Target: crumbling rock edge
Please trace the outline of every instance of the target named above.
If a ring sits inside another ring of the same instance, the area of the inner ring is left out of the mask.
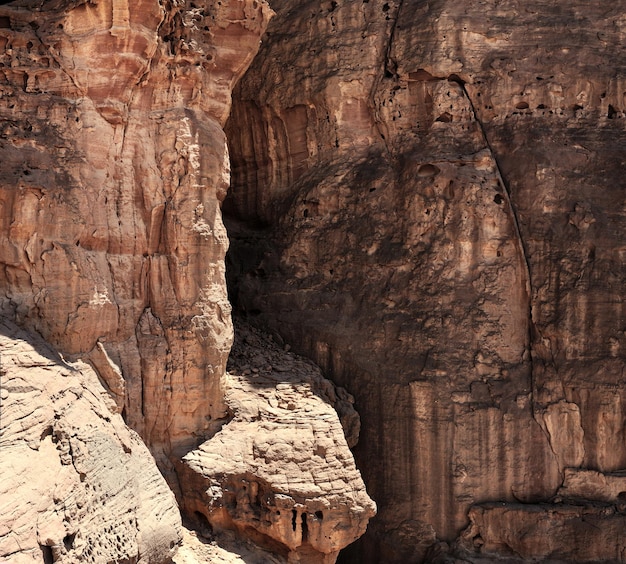
[[[180,469],[184,508],[188,514],[204,517],[215,530],[234,530],[294,562],[333,563],[340,550],[362,535],[375,511],[375,504],[368,496],[350,451],[335,406],[339,409],[354,442],[359,417],[351,406],[352,399],[344,390],[335,388],[313,364],[282,349],[257,330],[239,321],[225,381],[226,399],[232,418],[215,436],[184,457]]]

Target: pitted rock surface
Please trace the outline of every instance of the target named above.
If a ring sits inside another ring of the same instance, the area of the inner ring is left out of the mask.
[[[339,551],[364,533],[368,520],[375,514],[375,505],[368,496],[345,439],[341,423],[333,405],[340,404],[353,434],[357,416],[351,405],[352,398],[343,390],[335,388],[312,363],[283,350],[254,329],[240,324],[225,381],[226,401],[233,418],[214,437],[183,458],[186,468],[184,497],[187,510],[204,514],[214,528],[233,528],[250,535],[249,529],[255,530],[258,543],[276,547],[275,551],[302,562],[334,562]]]
[[[0,424],[0,561],[16,564],[49,562],[70,563],[134,562],[148,564],[169,562],[182,535],[181,519],[175,498],[159,471],[153,458],[136,433],[127,427],[92,369],[84,363],[67,363],[44,341],[21,330],[11,323],[3,320],[0,324],[0,383],[1,403]]]

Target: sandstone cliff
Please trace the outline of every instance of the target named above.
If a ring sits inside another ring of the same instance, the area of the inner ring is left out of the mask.
[[[366,534],[340,557],[353,562],[486,561],[491,558],[626,562],[624,419],[625,415],[624,212],[626,21],[621,4],[591,5],[581,0],[363,1],[231,0],[18,0],[0,3],[0,308],[2,315],[0,557],[8,561],[167,562],[183,535],[178,563],[232,558],[202,538],[250,541],[240,558],[262,561],[334,562],[339,550],[361,534],[374,510],[348,448],[359,428],[350,398],[363,418],[355,460],[379,509]],[[228,242],[220,211],[230,182],[230,157],[233,169],[232,194],[224,203],[233,244],[230,275],[232,301],[246,318],[319,364],[344,390],[333,388],[310,364],[244,327],[227,376],[225,370],[233,336],[223,263]],[[199,534],[181,533],[179,510],[141,440],[146,443]],[[229,121],[231,91],[253,60],[263,36],[260,52],[237,89]]]
[[[17,564],[25,563],[80,562],[99,564],[103,562],[133,562],[152,563],[169,562],[181,537],[181,520],[176,501],[147,449],[138,436],[126,427],[120,415],[114,412],[114,404],[91,368],[83,363],[67,364],[40,338],[33,337],[4,320],[0,325],[0,345],[2,369],[0,450],[0,560]]]
[[[230,89],[254,55],[270,13],[264,2],[208,3],[199,9],[180,2],[162,4],[153,0],[132,3],[110,0],[96,3],[84,2],[18,2],[0,8],[3,89],[0,113],[4,128],[0,152],[3,164],[1,244],[3,310],[22,325],[35,330],[65,354],[88,359],[114,395],[130,426],[137,430],[160,460],[186,451],[216,430],[226,414],[219,382],[233,337],[222,262],[228,244],[219,209],[229,183],[228,153],[221,126],[229,113]]]
[[[623,7],[568,1],[405,2],[389,0],[310,2],[276,0],[262,49],[238,87],[227,131],[233,166],[233,190],[225,204],[233,237],[231,263],[234,304],[253,322],[270,327],[319,364],[353,395],[363,423],[356,459],[379,511],[362,540],[345,558],[357,562],[414,562],[446,550],[470,523],[458,549],[472,553],[572,560],[624,560],[624,537],[615,508],[586,510],[584,504],[566,508],[524,505],[553,499],[568,472],[589,469],[606,475],[625,468],[624,425],[625,390],[624,254],[625,72]],[[614,540],[595,535],[594,524],[605,518]],[[570,540],[577,535],[588,538],[589,548],[577,550]],[[599,497],[588,489],[583,497],[606,502],[607,490]],[[541,515],[551,526],[532,525]],[[480,505],[495,501],[513,505]]]
[[[17,0],[0,4],[0,311],[9,328],[0,343],[2,406],[2,501],[0,505],[0,559],[15,562],[167,562],[184,536],[179,562],[228,557],[228,552],[205,549],[200,537],[181,532],[179,508],[142,441],[147,445],[190,520],[205,515],[214,529],[196,523],[213,541],[228,529],[252,538],[290,561],[333,563],[339,550],[363,533],[376,508],[367,495],[332,404],[338,406],[354,443],[359,421],[348,399],[311,367],[302,381],[298,362],[286,355],[280,376],[269,374],[263,388],[275,387],[276,400],[268,399],[266,420],[257,424],[247,411],[257,388],[241,374],[225,375],[233,333],[224,275],[224,255],[229,244],[219,210],[230,183],[230,164],[223,126],[229,113],[231,90],[251,62],[273,11],[261,0],[158,1],[98,0]],[[34,336],[34,348],[22,349],[18,325]],[[263,498],[247,493],[248,484],[263,483]],[[263,561],[269,553],[252,544],[249,551]],[[234,511],[231,501],[246,498],[249,504]],[[227,458],[228,448],[240,449],[242,456]],[[269,451],[257,462],[258,450]]]

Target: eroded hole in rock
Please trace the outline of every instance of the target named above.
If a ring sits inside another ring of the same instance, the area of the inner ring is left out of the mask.
[[[76,535],[75,532],[74,534],[70,534],[64,537],[63,542],[64,546],[67,551],[71,550],[73,548]]]
[[[40,547],[42,554],[44,564],[53,564],[54,562],[54,558],[53,554],[52,547],[45,545],[40,545]]]
[[[437,166],[430,164],[424,164],[419,167],[417,174],[420,177],[433,177],[439,174],[440,170]]]
[[[307,519],[307,515],[306,513],[302,513],[301,517],[302,533],[302,542],[307,542],[308,540],[308,530]]]
[[[292,510],[292,528],[295,533],[297,526],[297,512],[296,510]]]
[[[409,73],[409,80],[416,81],[432,81],[437,79],[433,75],[424,69],[418,69],[417,71]]]
[[[47,426],[42,432],[40,436],[40,440],[44,440],[47,436],[52,436],[53,432],[53,430],[52,426]]]

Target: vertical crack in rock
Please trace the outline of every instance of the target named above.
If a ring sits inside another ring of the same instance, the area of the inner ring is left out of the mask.
[[[380,118],[375,101],[375,96],[380,87],[381,81],[390,78],[397,77],[397,64],[392,58],[392,48],[398,20],[404,0],[397,0],[395,7],[394,12],[390,14],[389,3],[383,4],[388,8],[385,12],[385,19],[391,22],[386,31],[387,36],[382,53],[382,63],[380,66],[380,71],[373,82],[368,102],[370,106],[374,123],[380,138],[383,142],[388,154],[391,155],[391,152],[388,139],[388,131],[386,136],[382,131],[387,129],[384,125],[384,121]]]
[[[530,406],[533,417],[544,432],[552,449],[552,444],[549,435],[545,429],[543,422],[538,420],[536,416],[534,367],[533,350],[533,332],[534,328],[533,311],[533,294],[531,269],[526,247],[521,231],[517,211],[511,196],[510,189],[502,174],[497,154],[493,150],[483,123],[472,99],[467,90],[463,81],[459,79],[456,81],[460,86],[470,105],[473,116],[481,131],[485,144],[493,158],[497,177],[506,197],[507,207],[510,211],[517,241],[518,250],[525,269],[528,306],[528,340],[526,353],[530,367]]]

